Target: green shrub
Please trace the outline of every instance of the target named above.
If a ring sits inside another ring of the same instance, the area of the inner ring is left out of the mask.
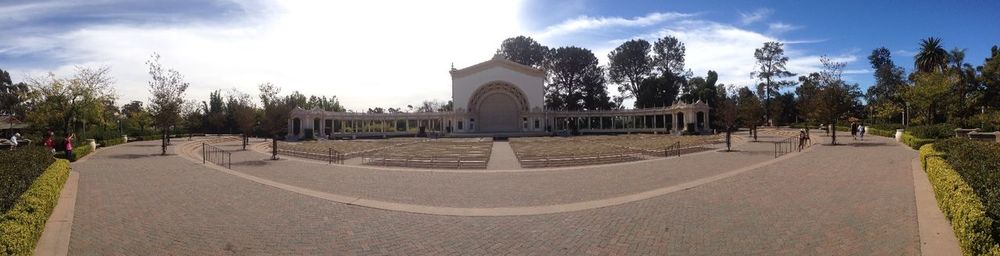
[[[995,239],[994,228],[996,219],[990,217],[983,202],[969,183],[966,182],[960,172],[941,157],[941,153],[935,150],[936,146],[932,144],[921,147],[920,152],[921,160],[925,169],[942,213],[950,220],[961,248],[966,255],[1000,255],[1000,247]]]
[[[939,139],[950,138],[955,137],[955,132],[956,126],[949,124],[937,124],[935,125],[931,125],[911,126],[907,128],[907,132],[919,138],[928,139]]]
[[[50,152],[43,147],[33,146],[28,147],[23,147],[16,150],[0,150],[0,168],[0,212],[5,212],[12,206],[18,197],[31,186],[32,182],[48,168],[55,160]]]
[[[919,138],[913,135],[908,132],[904,132],[904,133],[901,138],[903,143],[909,146],[914,149],[919,149],[924,145],[935,142],[935,139],[929,139]]]
[[[103,147],[108,147],[121,144],[126,143],[126,142],[123,137],[117,137],[119,138],[107,139],[99,141],[98,140],[98,144]]]
[[[66,159],[70,161],[70,162],[74,162],[93,152],[93,150],[89,144],[86,143],[76,144],[73,147],[73,159],[67,159],[64,152],[60,151],[55,154],[55,158]]]
[[[57,160],[49,165],[31,184],[29,188],[19,196],[12,207],[0,214],[0,251],[0,255],[31,255],[44,229],[45,224],[58,201],[61,190],[68,177],[70,168],[68,162],[64,160]]]
[[[885,131],[894,131],[897,129],[902,129],[904,128],[902,124],[889,123],[887,124],[873,124],[868,127],[872,128]]]
[[[1000,220],[1000,144],[995,143],[975,141],[966,139],[950,139],[942,142],[942,147],[935,147],[936,150],[944,154],[945,160],[955,169],[982,200],[984,204],[987,214],[991,219]],[[1000,238],[1000,225],[995,225],[992,231],[993,237]]]

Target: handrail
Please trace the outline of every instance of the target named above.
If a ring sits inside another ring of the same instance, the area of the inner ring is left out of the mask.
[[[789,137],[780,141],[774,142],[774,157],[776,158],[788,153],[792,152],[794,149],[794,141],[799,137]]]
[[[203,164],[210,162],[217,165],[231,169],[232,153],[230,152],[214,146],[212,146],[206,143],[202,143],[202,151]]]
[[[679,141],[677,141],[670,145],[665,147],[664,150],[664,157],[668,157],[670,156],[669,152],[671,151],[669,150],[674,150],[676,152],[676,156],[680,157],[681,155],[681,145]]]

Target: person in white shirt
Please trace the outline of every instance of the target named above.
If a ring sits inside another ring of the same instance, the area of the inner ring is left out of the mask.
[[[20,135],[19,133],[15,133],[10,139],[11,143],[11,149],[13,149],[18,146],[18,142],[17,140]]]

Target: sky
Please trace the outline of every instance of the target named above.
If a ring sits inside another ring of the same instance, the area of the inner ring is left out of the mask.
[[[467,67],[492,58],[504,38],[527,34],[548,47],[577,46],[591,49],[605,66],[609,52],[626,40],[641,38],[651,42],[666,35],[675,36],[687,45],[686,66],[696,76],[704,76],[710,69],[719,73],[721,83],[740,86],[756,84],[749,74],[754,70],[753,51],[768,41],[784,42],[790,72],[803,75],[820,70],[820,55],[846,64],[845,79],[865,89],[875,81],[867,57],[875,47],[890,48],[895,62],[910,72],[920,40],[931,36],[942,38],[945,49],[966,49],[966,62],[980,66],[993,45],[1000,44],[1000,26],[994,14],[1000,12],[1000,1],[638,1],[631,0],[499,1],[453,0],[429,1],[185,0],[102,0],[80,1],[0,0],[0,69],[10,72],[15,82],[52,73],[58,76],[70,76],[77,67],[110,66],[120,104],[149,98],[147,61],[155,51],[165,66],[178,70],[191,85],[186,98],[197,101],[206,100],[210,91],[237,89],[256,96],[258,84],[269,82],[281,87],[283,95],[295,91],[308,95],[336,96],[347,109],[359,111],[374,107],[403,107],[427,100],[447,101],[451,94],[450,67]],[[609,92],[617,94],[617,85],[609,84]]]

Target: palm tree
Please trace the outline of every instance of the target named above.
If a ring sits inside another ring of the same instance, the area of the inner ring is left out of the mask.
[[[925,39],[921,40],[921,47],[920,52],[915,55],[915,65],[918,70],[922,72],[930,72],[937,71],[942,72],[946,70],[949,62],[949,55],[947,51],[942,48],[940,38],[930,37]]]

